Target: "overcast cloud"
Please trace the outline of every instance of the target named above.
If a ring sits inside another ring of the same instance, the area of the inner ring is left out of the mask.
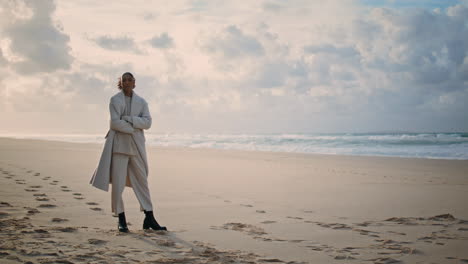
[[[78,133],[104,133],[108,124],[108,100],[117,91],[116,80],[123,72],[132,71],[136,78],[136,92],[144,96],[149,103],[154,120],[153,133],[177,132],[182,133],[279,133],[316,132],[419,131],[468,131],[468,2],[455,0],[450,4],[394,1],[378,5],[363,1],[328,1],[320,5],[306,0],[279,1],[271,0],[255,2],[246,6],[239,1],[174,1],[166,6],[158,3],[118,1],[111,6],[98,2],[92,6],[88,1],[61,2],[16,0],[0,7],[0,82],[2,86],[0,107],[9,126],[0,128],[1,133],[71,132]]]

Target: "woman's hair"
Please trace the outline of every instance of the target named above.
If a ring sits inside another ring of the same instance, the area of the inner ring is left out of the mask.
[[[120,89],[124,88],[122,86],[122,80],[125,75],[129,75],[130,76],[134,79],[135,79],[132,73],[128,72],[126,72],[118,79],[118,83],[117,85],[118,89],[122,90]]]

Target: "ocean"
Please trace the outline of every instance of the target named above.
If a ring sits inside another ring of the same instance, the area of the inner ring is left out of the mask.
[[[146,144],[152,146],[173,146],[195,148],[233,149],[238,150],[265,151],[303,153],[374,156],[408,157],[442,159],[457,159],[464,160],[468,159],[468,133],[344,133],[322,134],[156,134],[146,133]],[[44,134],[32,135],[2,135],[8,137],[21,138],[51,140],[81,143],[104,143],[104,134],[80,134],[48,135]]]

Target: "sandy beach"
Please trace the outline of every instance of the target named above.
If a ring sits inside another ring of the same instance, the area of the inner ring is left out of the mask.
[[[150,188],[156,219],[170,231],[142,231],[143,214],[131,188],[125,188],[124,200],[130,233],[121,235],[117,230],[117,219],[111,216],[110,193],[92,187],[89,182],[102,150],[102,145],[0,138],[0,263],[291,263],[468,263],[468,160],[448,160],[325,155],[197,149],[169,147],[148,147]]]

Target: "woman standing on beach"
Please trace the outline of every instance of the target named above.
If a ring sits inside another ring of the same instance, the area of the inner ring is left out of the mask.
[[[110,129],[106,136],[106,140],[102,154],[98,165],[90,182],[96,188],[107,191],[111,182],[112,190],[111,200],[113,216],[118,216],[118,230],[122,232],[128,232],[123,203],[122,194],[125,186],[132,187],[140,204],[140,211],[144,211],[145,217],[143,224],[143,229],[167,230],[165,226],[160,226],[154,217],[148,184],[148,165],[145,146],[145,139],[143,129],[150,129],[152,121],[147,102],[133,91],[135,87],[135,79],[130,72],[125,72],[118,81],[118,87],[121,91],[114,95],[110,100],[109,108],[110,112]]]

